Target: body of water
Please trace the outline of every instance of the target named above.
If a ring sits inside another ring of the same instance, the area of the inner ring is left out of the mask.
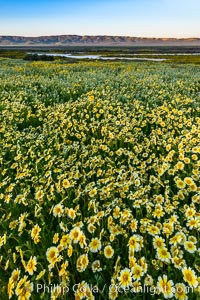
[[[123,54],[119,54],[119,56],[113,56],[109,57],[105,56],[97,55],[83,54],[83,56],[81,51],[80,53],[81,55],[66,54],[50,53],[27,53],[29,54],[46,55],[48,56],[63,57],[75,59],[85,59],[104,60],[131,60],[156,61],[161,62],[167,60],[167,58],[155,58],[145,57],[145,54],[140,54],[142,53],[136,54],[137,53]],[[200,55],[200,53],[149,53],[148,56],[184,56],[188,55],[195,56]],[[140,56],[142,57],[137,57]]]
[[[142,58],[134,57],[116,57],[118,56],[109,57],[97,55],[78,55],[66,54],[48,53],[27,53],[30,54],[36,54],[40,56],[44,55],[58,57],[63,57],[77,59],[86,59],[103,60],[125,60],[123,59],[130,60],[136,60],[153,61],[164,61],[167,59],[155,58],[150,58],[140,57]]]

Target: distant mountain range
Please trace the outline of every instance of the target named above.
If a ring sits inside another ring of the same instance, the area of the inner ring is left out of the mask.
[[[0,36],[0,46],[71,46],[82,46],[86,45],[103,46],[151,46],[164,45],[168,46],[169,45],[176,46],[180,45],[180,46],[184,45],[193,46],[200,46],[200,38],[183,38],[179,39],[175,38],[146,38],[138,37],[118,36],[96,35],[97,36],[83,35],[85,36],[77,35],[55,35],[53,36],[26,37],[22,36]]]

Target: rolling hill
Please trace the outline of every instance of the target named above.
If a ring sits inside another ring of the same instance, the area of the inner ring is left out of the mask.
[[[96,35],[97,36],[83,35],[85,36],[77,35],[55,35],[51,36],[26,37],[22,36],[0,36],[0,46],[64,46],[71,45],[76,46],[81,45],[81,46],[85,45],[104,46],[155,46],[159,45],[168,46],[172,45],[173,46],[200,46],[200,38],[184,38],[180,39],[172,38],[148,38],[138,37],[118,36]]]

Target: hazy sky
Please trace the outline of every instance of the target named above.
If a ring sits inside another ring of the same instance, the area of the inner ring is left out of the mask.
[[[87,35],[122,35],[131,36],[154,37],[200,37],[200,0],[102,0],[98,1],[84,0],[34,0],[0,0],[0,35],[20,35],[29,36],[52,35],[70,34]]]

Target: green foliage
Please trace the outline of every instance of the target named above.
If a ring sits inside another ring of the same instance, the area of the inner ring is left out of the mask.
[[[22,294],[26,292],[26,299],[74,299],[80,297],[84,299],[162,299],[175,296],[172,286],[181,283],[187,288],[194,287],[188,291],[188,299],[196,300],[199,294],[199,218],[200,134],[200,70],[198,66],[159,63],[117,62],[79,62],[72,64],[61,61],[47,62],[0,59],[0,142],[0,283],[3,300],[8,298],[7,286],[11,299],[23,299]],[[156,294],[137,290],[145,285],[151,287]],[[54,284],[59,286],[58,295],[55,290],[49,292],[48,288]],[[47,288],[37,294],[37,284]],[[83,285],[85,292],[77,290],[78,284]],[[61,287],[70,288],[64,296]],[[170,289],[166,291],[163,287],[165,282]],[[187,277],[184,272],[190,272],[191,278]],[[119,291],[111,290],[111,285]]]
[[[31,54],[27,54],[26,56],[25,54],[24,60],[33,61],[54,61],[54,57],[52,56],[45,55]]]

